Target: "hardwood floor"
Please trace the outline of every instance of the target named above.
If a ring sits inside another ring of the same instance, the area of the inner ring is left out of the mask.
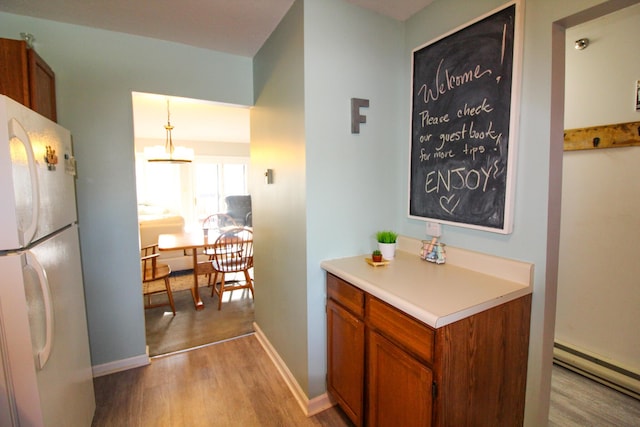
[[[130,370],[94,379],[97,406],[92,427],[113,426],[131,427],[136,426],[170,427],[185,426],[331,426],[342,427],[351,425],[340,409],[333,407],[315,416],[307,418],[254,335],[249,335],[194,350],[153,359],[150,366]]]
[[[253,298],[248,290],[239,290],[225,293],[223,306],[222,310],[217,310],[217,299],[211,298],[211,288],[206,287],[206,275],[201,277],[205,285],[200,288],[200,293],[205,306],[204,310],[195,310],[190,290],[180,290],[173,293],[176,310],[176,316],[171,316],[167,306],[163,306],[145,310],[145,318],[146,338],[150,356],[161,355],[220,341],[253,332],[254,312]],[[187,277],[191,284],[193,277]],[[167,295],[160,295],[162,299]]]
[[[153,358],[151,365],[94,379],[97,406],[92,427],[123,427],[234,426],[323,426],[348,427],[353,426],[339,408],[334,407],[310,418],[305,416],[269,358],[253,334],[189,351]],[[595,426],[640,427],[640,401],[632,398],[574,373],[560,366],[553,366],[551,404],[549,427]]]
[[[548,426],[553,427],[571,427],[575,426],[586,427],[635,427],[640,426],[640,401],[573,372],[563,367],[553,364],[551,402]]]

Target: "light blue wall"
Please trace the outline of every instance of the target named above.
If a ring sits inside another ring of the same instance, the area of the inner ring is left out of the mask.
[[[554,331],[558,257],[557,250],[559,234],[560,186],[562,162],[562,124],[564,81],[564,27],[583,21],[591,15],[622,7],[634,1],[567,0],[560,2],[553,0],[528,0],[523,3],[525,11],[524,32],[524,52],[520,103],[520,128],[517,136],[518,151],[514,227],[513,234],[503,235],[444,225],[442,240],[451,245],[535,263],[525,423],[528,427],[546,425],[550,387],[550,372]],[[406,59],[410,58],[411,50],[503,4],[500,0],[437,0],[407,22]],[[424,236],[424,223],[406,219],[401,220],[401,233],[417,237]],[[573,16],[593,6],[599,6],[596,10]],[[410,67],[405,69],[405,78],[410,78]],[[405,196],[402,205],[408,203]],[[408,107],[403,114],[409,115]],[[571,19],[557,23],[567,17]],[[408,145],[404,154],[408,156]],[[405,179],[403,187],[409,184]]]
[[[374,246],[374,232],[379,229],[396,227],[394,209],[401,201],[398,172],[406,164],[399,155],[400,127],[405,125],[398,107],[407,88],[402,79],[403,24],[339,0],[305,0],[297,1],[254,60],[256,104],[252,112],[252,135],[251,150],[253,179],[256,267],[256,321],[309,397],[315,397],[325,392],[326,356],[325,299],[325,276],[319,264],[325,259],[369,252]],[[370,107],[360,110],[368,118],[359,135],[350,134],[350,101],[352,97],[370,99]],[[274,185],[265,185],[262,174],[267,167],[274,169]]]
[[[319,264],[325,259],[369,253],[375,246],[375,231],[383,229],[397,229],[399,220],[394,209],[402,203],[401,175],[407,163],[401,155],[405,141],[401,138],[402,130],[407,124],[401,112],[408,88],[402,74],[404,26],[399,22],[340,0],[306,0],[304,13],[305,97],[307,231],[307,317],[309,365],[309,396],[316,396],[325,391],[326,356],[325,275]],[[351,134],[350,98],[369,99],[369,107],[359,110],[366,118],[366,123],[360,125],[360,134]]]
[[[19,39],[21,31],[35,34],[37,51],[49,64],[56,74],[59,122],[72,131],[78,166],[77,186],[79,219],[92,360],[94,366],[145,354],[145,338],[140,281],[135,182],[131,91],[158,93],[248,105],[252,103],[252,68],[251,59],[150,39],[8,14],[0,12],[0,37]]]
[[[255,306],[255,323],[260,327],[303,389],[308,389],[307,330],[306,301],[307,297],[306,274],[307,247],[306,230],[305,155],[305,122],[304,65],[303,2],[296,2],[254,59],[254,83],[256,99],[251,115],[251,183],[254,235],[256,299]],[[265,184],[264,173],[266,169],[273,169],[273,184]]]
[[[540,79],[543,75],[531,76],[530,68],[526,68],[522,82],[522,95],[519,105],[521,111],[520,130],[517,140],[518,149],[513,234],[505,235],[452,226],[443,225],[442,240],[449,245],[535,263],[532,324],[530,343],[530,359],[528,380],[527,413],[528,425],[547,425],[541,423],[548,398],[548,383],[550,379],[550,342],[545,342],[543,326],[545,321],[545,272],[547,241],[547,210],[549,167],[549,141],[550,137],[549,118],[550,98],[541,96],[549,90],[541,90],[540,85],[549,86],[549,81],[543,83]],[[471,2],[459,0],[437,1],[407,22],[407,36],[406,55],[410,58],[411,50],[496,8],[505,3],[498,0],[484,0]],[[418,237],[425,236],[425,222],[403,219],[402,233]],[[549,56],[551,47],[550,39],[551,28],[550,23],[547,32],[536,42],[545,47],[541,54]],[[531,78],[537,79],[538,95],[531,93]],[[529,14],[535,7],[536,0],[526,2]],[[530,110],[537,104],[535,109],[548,112],[546,116]],[[406,71],[406,76],[410,79],[410,67]],[[409,203],[406,196],[402,205]],[[402,184],[408,186],[408,179]],[[409,155],[407,145],[405,155]],[[532,421],[538,415],[538,421]]]
[[[501,1],[438,0],[404,24],[393,22],[339,0],[328,1],[304,0],[304,110],[306,155],[307,287],[307,355],[298,348],[291,352],[292,340],[280,335],[277,346],[301,367],[308,360],[308,395],[312,397],[324,390],[324,353],[323,276],[317,265],[323,259],[368,252],[373,244],[373,232],[379,228],[390,226],[411,237],[422,238],[426,235],[424,222],[408,218],[409,94],[411,50],[502,5]],[[513,233],[506,235],[444,225],[443,240],[450,245],[534,263],[535,267],[525,426],[547,425],[555,309],[559,215],[559,190],[562,149],[563,54],[564,42],[562,26],[570,24],[555,22],[603,2],[528,0],[525,5],[523,63],[520,96],[516,102],[520,108],[514,225]],[[351,97],[370,98],[372,107],[363,110],[368,120],[357,136],[349,134],[349,101]],[[628,1],[607,2],[605,9],[620,8]],[[374,191],[368,183],[375,175],[383,177]],[[572,22],[587,18],[581,15],[570,18]],[[296,375],[303,385],[307,380]]]

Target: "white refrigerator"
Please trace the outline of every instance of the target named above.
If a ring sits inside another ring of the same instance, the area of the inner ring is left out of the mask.
[[[0,426],[65,426],[82,427],[91,425],[95,404],[78,234],[75,191],[75,164],[70,133],[65,129],[12,100],[0,94]]]

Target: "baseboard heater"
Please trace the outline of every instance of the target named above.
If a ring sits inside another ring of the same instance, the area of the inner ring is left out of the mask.
[[[563,343],[554,342],[554,363],[578,373],[635,398],[640,400],[640,374],[621,367],[597,357],[584,351]]]

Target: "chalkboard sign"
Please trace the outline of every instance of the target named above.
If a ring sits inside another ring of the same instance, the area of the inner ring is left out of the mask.
[[[412,58],[412,91],[409,217],[502,233],[512,232],[512,206],[517,110],[515,71],[519,71],[520,50],[513,49],[522,39],[516,32],[517,14],[515,1],[444,36],[415,49]]]

